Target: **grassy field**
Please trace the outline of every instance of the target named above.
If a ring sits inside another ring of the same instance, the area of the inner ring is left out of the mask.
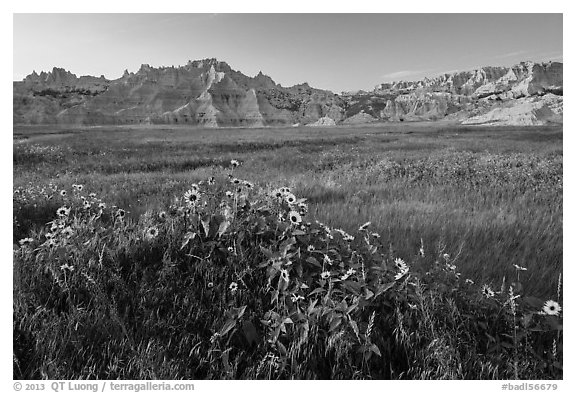
[[[18,242],[25,237],[38,238],[61,205],[70,205],[73,184],[83,184],[83,193],[94,193],[99,200],[127,211],[127,221],[149,226],[151,212],[170,211],[192,185],[212,177],[226,179],[231,159],[241,162],[232,175],[252,183],[263,192],[286,186],[307,204],[307,219],[354,234],[363,223],[370,222],[369,232],[378,234],[378,248],[392,260],[399,258],[411,262],[417,280],[418,260],[436,276],[439,259],[458,271],[457,282],[466,279],[501,290],[500,312],[506,308],[509,283],[522,297],[558,300],[558,281],[562,268],[562,129],[557,127],[505,128],[464,127],[438,123],[423,123],[359,127],[254,129],[190,129],[174,127],[125,128],[121,127],[70,128],[28,127],[14,128],[14,193],[15,292],[15,358],[20,359],[14,373],[23,377],[73,378],[78,377],[220,378],[219,374],[205,364],[216,360],[205,356],[195,364],[196,374],[186,373],[176,359],[185,355],[173,352],[157,331],[159,324],[138,342],[126,326],[136,322],[135,309],[115,310],[111,318],[125,321],[117,324],[121,341],[127,339],[133,352],[151,364],[131,364],[129,354],[107,353],[107,370],[90,370],[78,364],[70,374],[46,364],[63,354],[32,349],[42,330],[33,310],[32,290],[38,291],[18,262],[33,270],[32,256],[19,249]],[[418,343],[398,329],[406,316],[387,303],[395,320],[379,319],[381,309],[363,309],[364,326],[396,326],[387,333],[397,335],[394,344],[379,340],[379,352],[396,353],[399,347],[415,349],[412,355],[388,357],[391,364],[374,363],[364,352],[357,366],[348,364],[337,354],[352,350],[331,336],[326,339],[325,357],[335,347],[332,369],[323,369],[317,364],[287,371],[284,358],[303,356],[301,345],[275,347],[283,365],[263,373],[261,364],[249,365],[242,363],[255,354],[250,338],[247,347],[227,340],[228,349],[219,348],[218,362],[227,376],[235,378],[327,378],[343,371],[342,378],[510,378],[514,376],[549,378],[561,376],[557,362],[538,375],[528,352],[536,348],[525,334],[524,359],[519,361],[517,336],[511,349],[491,330],[487,335],[500,345],[497,350],[474,349],[478,357],[497,355],[504,365],[514,353],[515,370],[504,369],[492,358],[481,364],[447,353],[446,358],[470,367],[459,375],[454,364],[407,366],[417,353],[434,353],[432,346],[449,338],[423,335]],[[404,288],[425,304],[433,315],[447,310],[433,307],[434,301],[458,304],[458,299],[447,300],[439,289],[432,295]],[[149,258],[180,260],[175,254],[147,252],[135,247],[124,258]],[[226,308],[229,320],[239,321],[245,311],[241,301],[231,308],[230,299],[222,299],[222,314]],[[370,349],[369,334],[359,335],[357,325],[351,323],[350,333]],[[164,355],[164,362],[153,358],[142,345],[151,345]],[[218,330],[206,323],[199,337]],[[96,303],[69,301],[84,310]],[[462,328],[471,326],[454,320],[441,322]],[[191,340],[178,344],[191,352],[195,350]],[[168,240],[185,235],[172,227]],[[53,315],[65,333],[71,320],[62,321]],[[252,236],[232,225],[242,236],[239,243]],[[279,247],[286,238],[285,232],[272,244]],[[537,345],[550,345],[553,334]],[[270,364],[272,350],[262,352]],[[344,266],[346,251],[338,245]],[[425,271],[415,287],[427,281]],[[145,280],[140,272],[129,280]],[[83,355],[97,356],[82,346]],[[261,238],[250,245],[263,248]],[[439,329],[422,325],[419,331]],[[111,366],[112,359],[124,363]],[[519,272],[515,264],[528,269]],[[66,198],[58,193],[64,188]]]

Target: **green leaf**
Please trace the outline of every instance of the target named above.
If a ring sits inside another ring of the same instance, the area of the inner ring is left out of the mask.
[[[220,223],[218,230],[218,236],[221,237],[230,225],[230,222],[228,221],[224,221]]]
[[[210,227],[210,218],[209,218],[206,220],[201,221],[201,223],[203,227],[205,234],[205,235],[207,238],[209,233]]]
[[[374,353],[380,357],[381,357],[381,354],[379,348],[375,345],[377,344],[373,344],[370,346],[370,350]]]
[[[305,261],[313,265],[321,268],[323,266],[313,257],[308,257]]]
[[[257,344],[259,340],[259,336],[255,327],[252,323],[251,321],[244,321],[242,324],[242,329],[246,339],[250,345],[255,344]]]
[[[236,319],[231,318],[229,319],[228,319],[221,329],[219,333],[222,337],[223,336],[236,326]]]

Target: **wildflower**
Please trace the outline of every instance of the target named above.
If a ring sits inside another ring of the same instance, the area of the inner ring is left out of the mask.
[[[60,193],[61,196],[64,197],[68,194],[67,193],[66,190],[61,190]]]
[[[465,282],[467,284],[473,285],[474,283],[474,281],[470,279],[466,279]]]
[[[208,185],[214,185],[215,183],[215,179],[213,176],[209,178],[207,182]]]
[[[214,284],[213,282],[209,282],[207,285],[208,288],[213,288]]]
[[[239,166],[241,164],[236,160],[231,160],[231,162],[230,162],[233,168],[235,168]]]
[[[527,268],[520,266],[516,264],[513,264],[513,266],[516,270],[521,271],[526,271],[527,269]]]
[[[394,262],[396,267],[400,270],[399,271],[395,276],[395,280],[399,280],[400,279],[408,273],[409,269],[408,265],[400,258],[396,258]]]
[[[68,216],[70,212],[70,208],[65,208],[67,207],[63,206],[56,210],[58,211],[56,212],[59,217],[66,217]]]
[[[543,306],[542,310],[545,314],[557,316],[560,312],[562,308],[561,307],[557,302],[552,300],[547,300]]]
[[[494,292],[490,287],[489,285],[485,284],[484,284],[481,290],[482,293],[486,298],[490,298],[494,297]]]
[[[288,283],[289,279],[289,272],[285,269],[281,269],[280,274],[281,272],[280,278],[281,276],[281,279]]]
[[[292,224],[298,224],[302,222],[302,219],[299,213],[295,211],[290,211],[289,215],[289,219]]]
[[[396,267],[400,270],[408,270],[408,267],[406,263],[400,258],[396,258],[394,262]]]
[[[72,228],[68,226],[69,227],[64,228],[61,233],[68,238],[73,237],[71,236],[75,233],[74,232]]]
[[[315,247],[312,245],[310,245],[307,247],[307,251],[310,252],[315,251]]]
[[[165,211],[161,211],[158,215],[158,217],[162,220],[166,219],[167,213]]]
[[[364,231],[369,227],[367,226],[371,225],[371,222],[366,222],[366,223],[360,226],[358,230],[360,231]]]
[[[236,282],[232,282],[229,286],[229,288],[234,294],[238,288],[238,284]]]
[[[149,240],[153,239],[157,237],[159,233],[158,228],[154,226],[151,227],[146,230],[146,238]]]
[[[191,205],[195,205],[198,201],[199,199],[199,195],[197,191],[195,190],[188,190],[184,195],[184,200],[187,204]]]
[[[321,274],[321,278],[324,279],[326,279],[330,277],[330,272],[328,271],[323,271]]]
[[[296,196],[294,194],[290,193],[285,193],[285,200],[290,204],[294,204],[296,201]]]
[[[30,238],[23,238],[25,239],[21,239],[19,242],[20,245],[23,246],[27,245],[32,243],[34,239]]]

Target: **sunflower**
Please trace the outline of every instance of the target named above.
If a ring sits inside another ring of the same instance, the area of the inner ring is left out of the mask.
[[[60,193],[61,196],[64,197],[68,194],[67,193],[66,190],[61,190]]]
[[[191,188],[192,191],[198,191],[199,189],[199,185],[195,183],[193,183],[190,188]]]
[[[240,165],[239,161],[235,160],[231,160],[231,162],[230,163],[233,168],[235,168],[239,166]]]
[[[467,284],[473,285],[474,283],[474,281],[470,279],[466,279],[465,282]]]
[[[83,189],[83,185],[79,185],[81,184],[77,185],[76,184],[76,188],[78,191],[82,191]]]
[[[148,228],[146,232],[146,238],[149,240],[153,239],[157,237],[159,232],[157,227],[153,226],[149,228]]]
[[[378,233],[373,233],[371,234],[373,238],[377,239],[381,237]]]
[[[214,284],[213,282],[208,282],[207,287],[209,288],[213,288]]]
[[[61,234],[66,236],[68,238],[72,237],[74,233],[73,229],[72,228],[68,226],[62,230]]]
[[[513,266],[516,270],[521,271],[526,271],[527,269],[527,268],[520,266],[516,264],[513,264]]]
[[[117,213],[116,211],[116,216],[121,219],[123,219],[125,217],[126,213],[126,211],[122,209],[118,209]]]
[[[233,178],[229,181],[232,181],[230,182],[236,185],[241,184],[241,180],[237,178]]]
[[[490,287],[490,286],[486,284],[485,283],[481,289],[482,294],[487,298],[491,298],[494,297],[494,292]]]
[[[106,208],[106,204],[102,202],[98,204],[98,206],[100,209],[104,209]]]
[[[330,277],[330,272],[328,271],[323,271],[321,274],[321,278],[324,279],[326,279]]]
[[[246,181],[243,182],[243,183],[246,188],[251,189],[254,187],[253,183]]]
[[[30,244],[35,240],[31,238],[23,238],[25,239],[21,239],[19,242],[20,245],[23,246]]]
[[[167,216],[167,213],[165,211],[161,211],[158,215],[158,216],[161,220],[165,220]]]
[[[214,185],[215,183],[215,177],[213,176],[209,178],[207,182],[208,185]]]
[[[289,219],[292,224],[298,224],[302,222],[302,219],[299,213],[295,211],[290,211],[289,215]]]
[[[309,245],[307,248],[307,251],[312,252],[316,249],[315,248],[313,245]]]
[[[285,200],[290,204],[294,204],[296,201],[296,196],[293,194],[289,192],[288,192],[284,194]]]
[[[67,207],[63,206],[56,210],[58,211],[56,212],[59,217],[66,217],[68,216],[70,212],[70,208],[65,208]]]
[[[555,316],[559,315],[559,314],[562,309],[560,305],[555,301],[551,300],[549,300],[544,303],[542,310],[545,314],[549,315],[553,315]]]
[[[197,191],[193,190],[188,190],[184,195],[184,200],[187,204],[191,205],[195,205],[199,200],[200,197]]]
[[[299,212],[300,214],[304,216],[305,215],[308,213],[308,207],[304,202],[303,204],[302,202],[298,204]]]
[[[407,270],[408,268],[407,264],[400,258],[396,258],[394,262],[395,266],[400,270]]]
[[[232,198],[234,195],[232,192],[228,191],[225,192],[227,193],[225,193],[228,198]]]
[[[232,282],[229,286],[229,289],[232,291],[230,292],[235,292],[238,288],[238,284],[236,282]]]

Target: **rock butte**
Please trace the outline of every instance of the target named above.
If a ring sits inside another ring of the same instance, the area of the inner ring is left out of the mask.
[[[261,72],[254,77],[249,77],[231,68],[227,63],[212,58],[196,61],[189,61],[185,66],[155,68],[145,64],[135,73],[126,70],[121,78],[111,81],[103,77],[83,76],[79,77],[61,68],[54,68],[51,72],[32,73],[21,81],[13,83],[13,124],[65,124],[88,125],[121,124],[180,124],[207,127],[251,127],[307,125],[312,126],[333,126],[339,124],[358,124],[387,121],[447,120],[464,124],[503,125],[532,125],[561,124],[563,120],[563,64],[558,62],[536,63],[527,61],[511,67],[485,67],[475,70],[452,73],[410,82],[403,81],[380,84],[371,92],[360,91],[338,95],[326,90],[312,88],[306,83],[289,87],[283,87]]]

